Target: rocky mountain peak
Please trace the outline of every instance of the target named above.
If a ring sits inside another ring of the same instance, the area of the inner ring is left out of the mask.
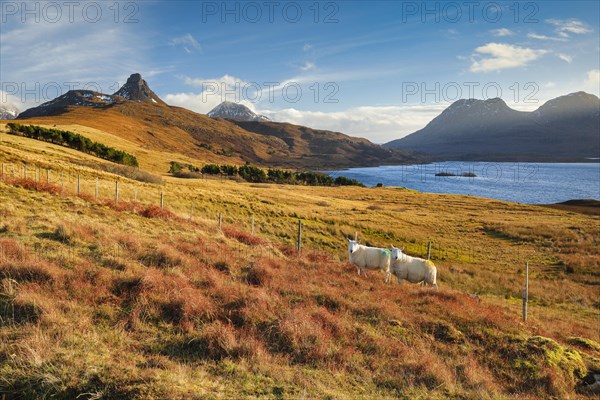
[[[131,100],[143,102],[150,102],[160,104],[167,104],[152,91],[147,83],[139,73],[134,73],[128,78],[126,83],[116,92],[115,91],[114,96],[119,96]]]

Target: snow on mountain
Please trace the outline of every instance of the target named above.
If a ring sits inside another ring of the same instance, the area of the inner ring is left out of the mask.
[[[225,101],[220,104],[210,111],[207,115],[212,118],[234,119],[248,121],[270,121],[270,119],[265,116],[256,114],[247,107],[241,104]]]
[[[14,119],[18,116],[19,112],[19,110],[14,106],[10,104],[6,103],[2,104],[0,104],[0,120],[10,120]]]

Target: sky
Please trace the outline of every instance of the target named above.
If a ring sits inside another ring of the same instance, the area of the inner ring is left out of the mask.
[[[428,2],[416,1],[119,1],[0,1],[0,102],[14,104],[21,110],[43,103],[74,88],[114,93],[132,73],[140,72],[153,90],[167,103],[205,114],[224,100],[240,102],[271,119],[338,131],[383,143],[419,130],[452,102],[461,98],[501,98],[514,109],[532,111],[551,98],[582,90],[600,95],[600,1],[487,2],[483,1]]]

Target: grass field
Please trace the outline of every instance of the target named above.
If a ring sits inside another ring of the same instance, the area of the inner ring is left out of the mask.
[[[165,175],[172,159],[200,163],[179,155],[142,148],[134,142],[86,127],[60,126],[136,155],[144,171],[158,178],[141,182],[97,168],[106,162],[70,149],[0,133],[0,161],[7,165],[0,188],[0,394],[26,398],[164,398],[442,398],[473,399],[586,397],[583,377],[600,369],[600,285],[599,216],[466,196],[425,194],[399,188],[332,188],[254,184],[223,180],[179,180]],[[374,273],[362,278],[346,261],[346,239],[357,232],[363,244],[404,246],[409,255],[423,256],[428,241],[433,241],[432,258],[438,268],[439,292],[411,285],[383,284],[383,275]],[[530,261],[529,321],[522,323],[520,314],[525,262]],[[294,251],[298,220],[304,224],[302,253]],[[119,205],[114,204],[115,180],[120,184]],[[81,175],[81,196],[76,195],[76,175]],[[20,179],[23,163],[28,164],[28,179]],[[164,195],[165,210],[158,208],[161,191]],[[100,198],[93,198],[98,177]],[[224,215],[222,230],[218,225],[218,213]],[[45,184],[46,169],[50,169],[50,184]],[[252,214],[256,233],[250,233]]]

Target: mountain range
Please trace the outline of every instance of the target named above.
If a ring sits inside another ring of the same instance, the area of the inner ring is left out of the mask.
[[[236,163],[248,162],[268,166],[321,169],[398,164],[442,160],[524,161],[575,162],[598,158],[600,154],[600,98],[584,92],[577,92],[548,101],[534,112],[523,112],[512,109],[500,98],[486,100],[462,99],[453,103],[421,130],[381,146],[366,140],[339,133],[272,121],[241,104],[224,101],[206,115],[168,105],[153,92],[140,74],[133,74],[121,88],[112,95],[84,90],[72,90],[57,98],[19,114],[17,119],[35,119],[37,123],[76,124],[104,131],[137,142],[150,149],[180,153],[189,157],[206,161]],[[0,115],[2,119],[13,119],[18,111],[10,109]]]
[[[179,107],[169,106],[157,96],[139,74],[132,74],[124,86],[112,95],[82,90],[72,90],[53,100],[22,112],[17,118],[33,124],[91,128],[129,141],[148,151],[171,154],[175,162],[178,154],[199,163],[214,162],[233,164],[249,163],[258,165],[290,168],[329,169],[337,168],[421,162],[426,158],[401,149],[388,149],[364,139],[352,137],[341,133],[315,129],[284,123],[272,122],[253,113],[243,105],[222,104],[218,109],[231,113],[218,114],[232,119],[217,118],[216,111],[212,114],[215,118]],[[241,118],[250,119],[244,122]]]
[[[383,145],[388,148],[400,148],[429,154],[440,160],[522,161],[583,161],[587,159],[600,157],[600,99],[596,96],[583,92],[577,92],[550,100],[533,112],[523,112],[512,109],[502,100],[497,98],[487,100],[465,99],[456,101],[422,129],[402,138]]]

